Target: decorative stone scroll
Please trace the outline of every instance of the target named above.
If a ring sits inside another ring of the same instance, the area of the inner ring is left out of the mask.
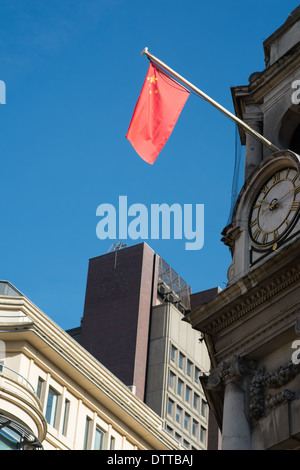
[[[264,367],[257,369],[254,361],[251,361],[236,354],[231,360],[220,363],[218,367],[210,372],[207,382],[207,388],[215,392],[219,392],[231,380],[236,380],[239,378],[249,378],[251,382],[249,389],[249,409],[250,417],[257,420],[261,418],[265,415],[267,409],[273,408],[285,402],[295,399],[295,393],[288,389],[279,392],[273,395],[265,392],[269,389],[278,389],[292,381],[300,372],[300,364],[295,364],[290,361],[271,372],[267,371]]]
[[[264,416],[267,408],[272,408],[284,402],[292,400],[295,396],[295,394],[289,390],[285,390],[273,395],[265,395],[265,389],[274,389],[282,387],[292,381],[300,371],[300,364],[294,364],[291,360],[289,362],[279,367],[274,372],[269,372],[264,368],[259,368],[253,378],[250,388],[250,415],[252,418],[259,419]]]
[[[230,380],[231,380],[247,376],[253,376],[256,370],[254,361],[250,361],[238,355],[234,355],[231,360],[220,363],[218,368],[213,370],[210,375],[208,379],[208,387],[212,389],[219,388],[223,384]]]
[[[295,397],[295,393],[287,389],[272,396],[273,395],[267,395],[265,399],[265,402],[266,408],[273,408],[285,402],[293,400]]]
[[[222,362],[219,366],[220,373],[223,381],[229,380],[231,379],[248,375],[253,375],[255,369],[255,363],[252,361],[250,361],[245,358],[238,355],[234,355],[232,360]]]

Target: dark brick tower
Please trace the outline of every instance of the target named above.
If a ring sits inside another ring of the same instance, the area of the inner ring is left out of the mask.
[[[140,399],[144,400],[150,315],[153,300],[153,296],[157,291],[157,280],[154,275],[157,270],[154,265],[156,257],[151,248],[145,242],[137,245],[108,253],[90,260],[88,274],[84,312],[82,321],[80,343],[85,348],[125,384],[136,388],[136,394]],[[155,282],[156,288],[152,289]]]

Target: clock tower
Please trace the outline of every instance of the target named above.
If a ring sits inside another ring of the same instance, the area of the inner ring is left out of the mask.
[[[222,241],[231,249],[233,261],[228,270],[228,281],[229,285],[233,284],[241,277],[261,264],[268,258],[295,241],[300,234],[299,216],[300,210],[300,161],[297,154],[289,150],[277,152],[266,157],[259,163],[248,177],[240,193],[235,206],[231,222],[222,232]]]
[[[228,269],[228,285],[215,297],[184,317],[196,329],[203,333],[210,356],[212,368],[209,376],[203,376],[201,381],[209,403],[216,416],[222,435],[222,449],[228,450],[300,449],[300,353],[300,335],[300,103],[300,52],[300,6],[289,15],[282,26],[264,42],[265,70],[251,74],[247,85],[231,88],[236,115],[275,145],[280,150],[274,153],[241,128],[240,139],[245,148],[245,175],[244,184],[237,199],[230,223],[222,231],[222,241],[231,250],[232,262]]]

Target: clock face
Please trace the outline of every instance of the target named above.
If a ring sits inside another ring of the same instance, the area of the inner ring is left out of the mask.
[[[273,245],[289,231],[299,214],[300,202],[300,182],[299,173],[294,167],[286,167],[277,171],[268,179],[260,190],[252,206],[249,219],[249,232],[252,242],[259,246],[264,246]]]

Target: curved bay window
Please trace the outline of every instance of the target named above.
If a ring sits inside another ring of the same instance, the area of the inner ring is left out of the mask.
[[[42,450],[43,448],[41,443],[33,434],[29,429],[7,417],[1,414],[0,415],[0,450]]]

